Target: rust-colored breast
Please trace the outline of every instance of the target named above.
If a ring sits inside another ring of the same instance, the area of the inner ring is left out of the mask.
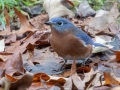
[[[57,32],[53,30],[52,31],[52,36],[50,40],[51,45],[57,54],[65,59],[73,60],[75,56],[76,61],[77,60],[84,59],[88,57],[92,52],[92,46],[90,45],[84,45],[83,41],[78,38],[75,37],[75,36],[68,32],[60,33],[62,32]]]

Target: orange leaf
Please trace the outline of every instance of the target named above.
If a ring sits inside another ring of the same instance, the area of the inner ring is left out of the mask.
[[[15,82],[19,80],[15,78],[7,74],[6,73],[6,77],[13,82]]]
[[[27,32],[35,31],[36,29],[31,25],[30,24],[26,17],[19,11],[15,8],[14,7],[15,14],[19,17],[21,24],[21,26],[19,30],[15,32],[17,33],[16,34],[21,36],[23,34]]]
[[[116,56],[115,60],[116,62],[120,62],[120,51],[111,50]]]
[[[37,82],[36,81],[40,82],[40,78],[41,78],[46,81],[50,79],[51,78],[47,75],[43,73],[37,73],[35,74],[34,75],[33,82]]]
[[[111,73],[105,72],[104,73],[105,82],[104,85],[120,85],[120,82],[119,82],[113,78],[110,74]]]
[[[63,0],[66,1],[71,5],[74,7],[75,6],[72,1],[68,0]]]
[[[77,72],[86,72],[84,73],[90,72],[91,68],[92,67],[86,66],[84,66],[79,68],[78,67]]]
[[[48,84],[49,83],[50,84],[54,84],[52,85],[59,83],[60,85],[64,85],[66,81],[65,79],[61,78],[57,79],[59,80],[52,80],[54,79],[49,80]]]

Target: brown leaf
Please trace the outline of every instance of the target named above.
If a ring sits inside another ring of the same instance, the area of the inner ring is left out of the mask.
[[[111,50],[116,56],[116,58],[114,59],[116,62],[120,62],[120,51]]]
[[[43,24],[49,20],[48,14],[41,14],[37,16],[32,18],[32,19],[29,20],[32,25],[37,29],[42,30],[49,30],[51,28],[49,27],[50,26]]]
[[[40,32],[40,31],[35,32],[37,33],[36,38],[38,36],[40,39],[39,40],[35,42],[35,44],[41,46],[51,44],[49,42],[51,35],[51,31],[47,30],[46,32],[45,30],[43,31]],[[43,35],[40,35],[41,34]]]
[[[110,74],[111,73],[105,72],[104,73],[105,82],[104,85],[120,85],[120,82],[119,82],[113,78]]]
[[[44,86],[41,86],[41,82],[33,82],[29,88],[28,90],[46,90],[42,87]]]
[[[79,68],[78,67],[77,72],[86,72],[84,73],[90,72],[91,68],[92,67],[86,66],[84,66]]]
[[[6,52],[0,52],[0,55],[12,55],[14,53]]]
[[[16,32],[17,36],[22,36],[24,33],[29,32],[37,30],[32,26],[30,24],[24,15],[19,11],[15,8],[14,7],[15,15],[16,13],[19,18],[21,23],[21,26],[19,30],[17,31]]]
[[[50,79],[48,83],[48,84],[52,85],[51,84],[53,85],[58,83],[59,84],[63,86],[65,84],[66,80],[62,78],[60,78],[57,80]]]
[[[23,75],[23,77],[17,81],[13,83],[11,83],[10,90],[27,90],[27,88],[29,88],[32,83],[33,79],[33,74],[28,72],[27,73]]]
[[[13,74],[13,73],[17,72],[24,73],[23,63],[21,54],[18,52],[15,53],[7,60],[5,65],[6,71],[6,73],[12,76]],[[8,67],[9,67],[9,68],[8,69]]]
[[[5,69],[5,63],[4,62],[0,62],[0,78],[3,73]]]
[[[40,81],[40,77],[41,78],[46,81],[50,79],[51,78],[47,75],[43,73],[36,73],[38,74],[34,74],[33,82],[39,82]]]
[[[35,32],[31,32],[27,37],[22,40],[15,43],[15,45],[7,48],[7,52],[9,50],[12,52],[16,53],[17,52],[22,54],[27,48],[26,48],[29,43],[33,44],[40,38],[35,38],[34,33],[35,35]]]
[[[5,51],[8,52],[12,53],[20,46],[21,42],[20,41],[16,41],[16,42],[11,44],[11,46],[7,47],[6,47]]]
[[[3,90],[4,89],[5,90],[9,90],[10,89],[11,81],[6,77],[4,77],[0,79],[0,85],[2,89]],[[0,90],[1,90],[1,89],[0,88]]]
[[[28,51],[29,55],[29,59],[33,57],[34,53],[34,51],[35,45],[34,45],[30,43],[29,43],[27,47],[26,47]]]
[[[110,24],[115,22],[119,15],[120,15],[119,11],[117,7],[117,3],[114,3],[113,7],[111,9],[108,13],[101,15],[102,16],[93,17],[89,19],[84,22],[85,25],[90,27],[91,29],[98,30],[102,31],[103,29],[103,31],[108,30]]]
[[[6,40],[5,38],[5,44],[9,44],[15,42],[16,42],[16,38],[17,38],[15,33],[10,34],[7,38]]]
[[[11,76],[7,74],[5,76],[10,80],[12,81],[10,82],[14,82],[18,81],[18,79]]]

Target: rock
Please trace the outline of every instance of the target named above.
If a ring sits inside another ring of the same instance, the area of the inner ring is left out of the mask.
[[[109,1],[105,1],[104,5],[100,8],[107,11],[110,11],[113,6],[114,3]]]
[[[2,25],[0,25],[0,31],[4,30],[4,29]]]
[[[96,10],[95,12],[88,3],[88,1],[83,1],[85,2],[80,3],[78,9],[77,14],[81,16],[82,17],[86,17],[91,16],[96,14]]]
[[[97,12],[96,10],[96,14],[95,17],[99,17],[105,14],[108,14],[110,12],[103,10],[98,10]]]
[[[42,6],[40,4],[36,4],[36,5],[29,7],[31,6],[27,6],[23,5],[21,8],[21,9],[26,12],[30,15],[30,19],[31,18],[40,14],[42,10]]]

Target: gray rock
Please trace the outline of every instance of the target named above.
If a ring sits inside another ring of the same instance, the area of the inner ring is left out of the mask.
[[[40,14],[42,10],[42,6],[39,4],[37,4],[31,7],[23,5],[21,8],[21,9],[29,14],[31,18]]]
[[[100,8],[107,11],[110,11],[113,6],[114,3],[110,1],[105,1],[104,5]]]
[[[78,9],[77,14],[81,16],[81,17],[85,17],[95,15],[96,13],[96,11],[92,9],[90,5],[89,6],[88,1],[83,1],[85,2],[80,3]]]
[[[119,4],[120,2],[120,0],[116,0],[118,1]]]
[[[95,17],[99,17],[105,14],[108,14],[110,12],[103,10],[98,10],[97,12],[96,10],[96,14]]]

